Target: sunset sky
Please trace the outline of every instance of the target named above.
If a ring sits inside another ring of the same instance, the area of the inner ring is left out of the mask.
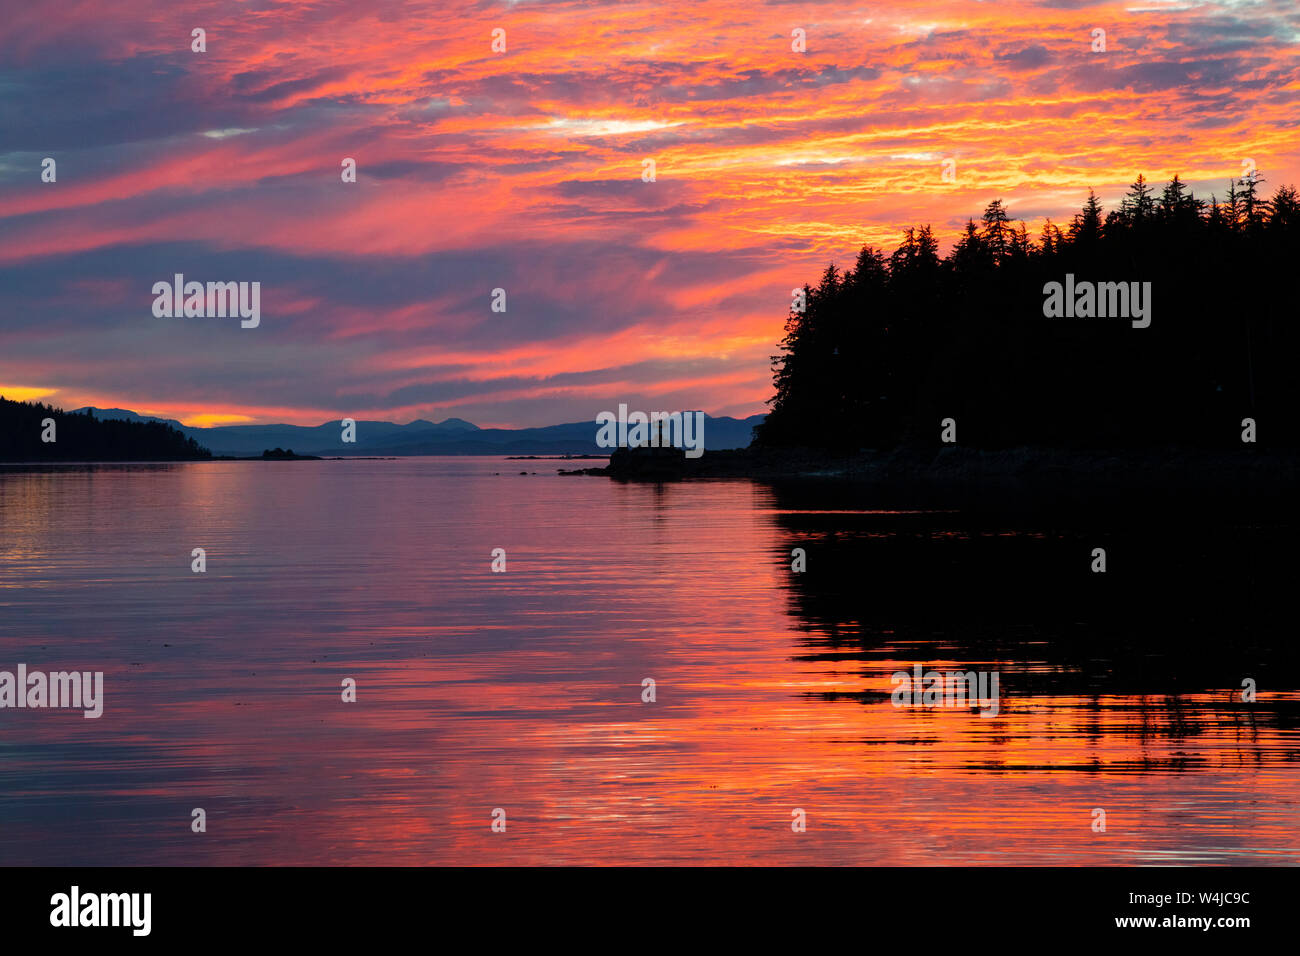
[[[931,222],[947,247],[962,222],[999,196],[1036,233],[1046,215],[1063,226],[1093,186],[1109,207],[1139,172],[1159,184],[1176,173],[1208,199],[1254,160],[1270,194],[1281,183],[1300,183],[1300,8],[1294,0],[803,2],[420,2],[8,2],[0,33],[0,393],[64,406],[119,406],[199,424],[462,417],[481,425],[530,426],[591,419],[604,408],[689,409],[741,416],[763,411],[792,287],[814,281],[829,260],[848,265],[863,242],[894,249],[902,227]],[[236,318],[154,318],[152,285],[179,272],[189,281],[261,281],[261,327],[243,330]],[[357,183],[341,182],[342,159],[356,158]],[[57,160],[57,182],[40,181],[44,157]],[[507,290],[507,312],[489,309],[495,287]],[[207,52],[191,52],[192,29],[205,29]],[[506,30],[506,53],[491,51],[493,29]],[[1106,53],[1092,52],[1092,30],[1106,30]],[[942,182],[943,160],[956,160],[956,184]],[[806,30],[806,53],[791,51],[794,29]],[[642,182],[644,159],[656,162],[656,182]]]

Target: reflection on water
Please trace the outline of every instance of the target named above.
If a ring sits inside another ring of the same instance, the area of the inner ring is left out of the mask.
[[[471,459],[232,463],[0,470],[0,668],[104,670],[106,711],[98,721],[65,711],[0,710],[0,863],[313,864],[336,863],[1300,863],[1296,655],[1287,605],[1295,570],[1286,521],[1096,512],[1071,519],[883,498],[865,492],[722,481],[649,486],[553,475],[553,463]],[[920,662],[926,669],[998,671],[1001,713],[892,707],[889,674]],[[190,832],[192,808],[207,810],[207,833]],[[207,549],[207,573],[189,571],[194,547]],[[807,833],[791,833],[791,809],[807,811]],[[1089,571],[1095,547],[1107,549],[1107,573]],[[494,807],[507,810],[507,833],[490,832]],[[495,547],[507,549],[507,573],[490,572]],[[791,549],[806,549],[807,571],[791,573]],[[357,703],[340,700],[343,678],[357,680]],[[1258,682],[1258,701],[1239,700],[1244,678]],[[641,703],[643,678],[656,679],[656,702]],[[1106,810],[1107,832],[1092,832],[1093,808]]]

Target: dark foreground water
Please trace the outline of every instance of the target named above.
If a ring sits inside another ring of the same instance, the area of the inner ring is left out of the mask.
[[[722,481],[651,486],[555,475],[556,462],[467,458],[384,461],[248,462],[0,470],[0,670],[103,670],[105,710],[97,721],[70,710],[0,709],[0,864],[696,863],[1029,864],[1300,863],[1300,699],[1292,602],[1296,566],[1288,522],[1236,515],[1095,513],[1075,519],[873,499],[863,492]],[[998,716],[963,707],[894,707],[889,675],[913,667],[999,673]],[[1107,573],[1091,572],[1093,548],[1107,549]],[[206,548],[207,573],[191,572],[193,548]],[[506,549],[507,572],[491,572],[492,549]],[[791,572],[791,549],[806,550],[807,571]],[[191,832],[192,809],[206,810],[207,832]],[[1242,680],[1257,682],[1258,700],[1241,701]],[[344,678],[356,680],[356,703],[341,700]],[[494,809],[505,810],[506,833],[491,831]],[[642,702],[644,678],[656,681],[654,703]],[[794,810],[805,812],[807,832],[792,832]]]

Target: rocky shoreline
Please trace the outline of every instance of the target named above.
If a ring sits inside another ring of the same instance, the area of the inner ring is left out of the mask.
[[[677,449],[618,449],[605,467],[559,471],[565,475],[601,476],[630,481],[741,479],[857,482],[890,487],[998,491],[1028,491],[1092,495],[1105,492],[1179,492],[1290,495],[1300,476],[1300,455],[1291,450],[1269,450],[1246,444],[1241,450],[1170,448],[1142,449],[1067,449],[1032,447],[986,450],[957,447],[899,449],[839,455],[805,449],[760,450],[755,448],[711,451],[696,459],[688,459]]]

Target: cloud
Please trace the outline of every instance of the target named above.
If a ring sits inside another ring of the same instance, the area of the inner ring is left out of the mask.
[[[1065,223],[1090,186],[1115,195],[1137,175],[1221,184],[1248,154],[1273,185],[1300,180],[1300,66],[1295,57],[1300,15],[1283,3],[1138,3],[1132,10],[1089,0],[938,1],[918,16],[910,5],[875,4],[867,14],[827,2],[668,4],[573,0],[464,6],[448,17],[440,6],[282,3],[174,5],[90,0],[58,9],[15,6],[0,44],[0,380],[51,389],[74,403],[315,422],[363,402],[372,417],[482,415],[502,424],[547,424],[615,389],[698,399],[697,407],[760,411],[771,390],[768,358],[782,334],[788,291],[871,242],[891,249],[904,225],[934,223],[944,244],[995,195],[1037,230],[1043,215]],[[255,331],[207,320],[159,322],[149,313],[151,283],[179,271],[201,279],[262,281],[264,325]],[[208,30],[208,53],[189,51],[191,20]],[[508,53],[492,53],[490,31],[507,27]],[[790,50],[792,27],[808,29],[808,52]],[[491,289],[507,289],[508,312],[490,312]],[[1092,27],[1107,29],[1107,53],[1090,51]],[[43,158],[57,159],[57,183],[39,181]],[[357,182],[340,180],[342,158],[357,159]],[[940,180],[944,158],[957,160],[957,183]],[[655,160],[656,182],[641,182],[643,160]]]

